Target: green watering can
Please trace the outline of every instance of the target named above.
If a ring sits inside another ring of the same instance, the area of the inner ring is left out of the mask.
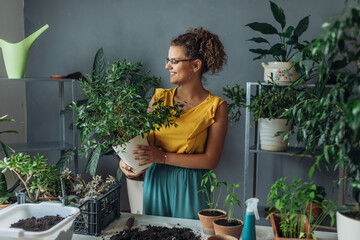
[[[9,78],[23,78],[26,69],[29,51],[34,41],[50,26],[47,24],[29,36],[25,39],[17,43],[12,43],[2,39],[0,39],[0,47],[2,50],[6,71]]]

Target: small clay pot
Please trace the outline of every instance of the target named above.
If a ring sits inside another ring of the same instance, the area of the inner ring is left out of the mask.
[[[311,215],[314,219],[315,220],[322,214],[323,210],[321,206],[321,203],[317,203],[309,202],[306,209],[308,217],[309,215],[310,217],[310,213],[311,211]]]
[[[203,228],[203,233],[204,231],[205,236],[210,236],[215,235],[214,226],[213,227],[213,222],[217,219],[223,218],[227,216],[227,212],[223,210],[217,209],[203,209],[198,212],[198,215]],[[216,216],[207,216],[202,213],[207,211],[217,211],[223,214]]]
[[[227,225],[228,221],[226,218],[221,218],[223,219],[218,219],[213,222],[215,233],[218,235],[229,235],[234,237],[239,240],[242,234],[243,227],[244,225],[242,220],[232,218],[230,221],[235,224]]]

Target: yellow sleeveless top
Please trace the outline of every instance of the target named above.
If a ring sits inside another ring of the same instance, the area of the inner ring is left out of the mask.
[[[209,92],[208,96],[205,100],[195,107],[187,111],[183,111],[180,117],[174,121],[176,121],[177,127],[173,126],[165,128],[164,126],[158,131],[153,131],[149,133],[149,137],[155,144],[157,146],[168,152],[179,153],[204,153],[208,131],[208,127],[212,125],[215,121],[214,120],[215,114],[217,109],[225,100]],[[175,106],[173,101],[175,92],[177,87],[169,89],[156,89],[154,96],[154,102],[161,100],[167,106]]]

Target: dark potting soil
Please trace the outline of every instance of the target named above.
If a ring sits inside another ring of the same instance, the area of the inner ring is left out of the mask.
[[[146,225],[146,229],[142,230],[138,228],[128,230],[124,230],[115,235],[111,236],[110,240],[140,240],[138,239],[145,240],[191,240],[202,240],[201,236],[196,234],[189,228],[184,228],[176,227],[170,228],[166,227]]]
[[[356,220],[360,220],[360,212],[347,212],[345,213],[341,213],[344,215],[348,217]]]
[[[216,210],[203,210],[205,211],[201,211],[200,214],[206,216],[219,216],[224,215],[224,213]]]
[[[35,232],[48,230],[49,229],[55,225],[63,220],[64,218],[58,215],[54,216],[46,216],[39,218],[32,217],[30,218],[22,219],[15,223],[11,224],[10,228],[21,228],[25,230],[26,231],[33,231]]]
[[[224,226],[236,226],[241,225],[241,222],[235,220],[231,220],[229,221],[226,219],[217,219],[219,220],[215,220],[216,224]]]

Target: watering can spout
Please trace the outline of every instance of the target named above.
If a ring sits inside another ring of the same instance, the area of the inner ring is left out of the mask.
[[[49,28],[49,26],[47,23],[46,25],[39,29],[35,32],[23,40],[24,44],[25,44],[30,47],[34,42],[45,30]]]

